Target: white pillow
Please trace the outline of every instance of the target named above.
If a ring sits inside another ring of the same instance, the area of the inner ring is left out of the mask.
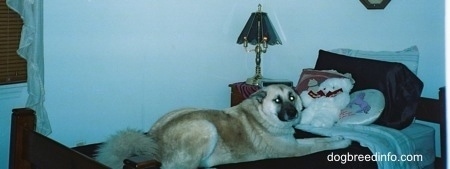
[[[351,49],[343,48],[336,49],[330,50],[330,52],[359,58],[362,58],[378,60],[392,62],[396,62],[404,64],[407,68],[417,75],[419,56],[419,52],[417,46],[412,46],[410,47],[400,51],[367,51]]]
[[[384,96],[379,90],[371,89],[366,89],[364,90],[356,91],[350,94],[350,102],[347,107],[342,110],[339,119],[337,123],[344,124],[358,124],[365,125],[373,123],[381,114],[385,106],[385,101]]]

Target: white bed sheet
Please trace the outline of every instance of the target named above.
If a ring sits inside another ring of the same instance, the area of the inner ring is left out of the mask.
[[[433,167],[433,166],[435,159],[435,131],[432,127],[417,123],[412,123],[411,125],[401,131],[401,132],[411,139],[415,146],[415,153],[418,154],[422,155],[423,160],[418,162],[420,163],[419,164],[420,168],[424,168]]]

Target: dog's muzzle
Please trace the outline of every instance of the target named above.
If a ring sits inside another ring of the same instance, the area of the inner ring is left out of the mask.
[[[287,102],[282,104],[281,107],[280,112],[279,110],[277,117],[278,115],[279,120],[284,121],[289,121],[295,119],[298,115],[298,111],[295,106],[291,103]]]

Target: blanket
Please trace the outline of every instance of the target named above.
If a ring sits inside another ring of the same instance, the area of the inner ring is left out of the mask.
[[[409,137],[395,129],[385,127],[373,124],[365,126],[363,125],[347,125],[339,124],[341,125],[336,125],[330,128],[319,128],[308,125],[297,125],[295,128],[316,134],[326,136],[340,136],[353,141],[359,142],[362,147],[367,147],[372,151],[373,155],[369,157],[358,158],[358,155],[351,154],[347,154],[331,157],[335,160],[363,160],[367,161],[369,160],[376,161],[379,169],[404,168],[412,169],[419,168],[419,165],[417,161],[411,161],[405,160],[407,156],[410,157],[415,155],[415,146]]]

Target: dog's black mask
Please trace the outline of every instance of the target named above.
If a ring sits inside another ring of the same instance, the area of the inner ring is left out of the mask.
[[[298,114],[298,112],[296,108],[292,103],[288,102],[284,102],[281,106],[281,107],[277,115],[280,121],[288,121],[292,120],[296,118]]]

